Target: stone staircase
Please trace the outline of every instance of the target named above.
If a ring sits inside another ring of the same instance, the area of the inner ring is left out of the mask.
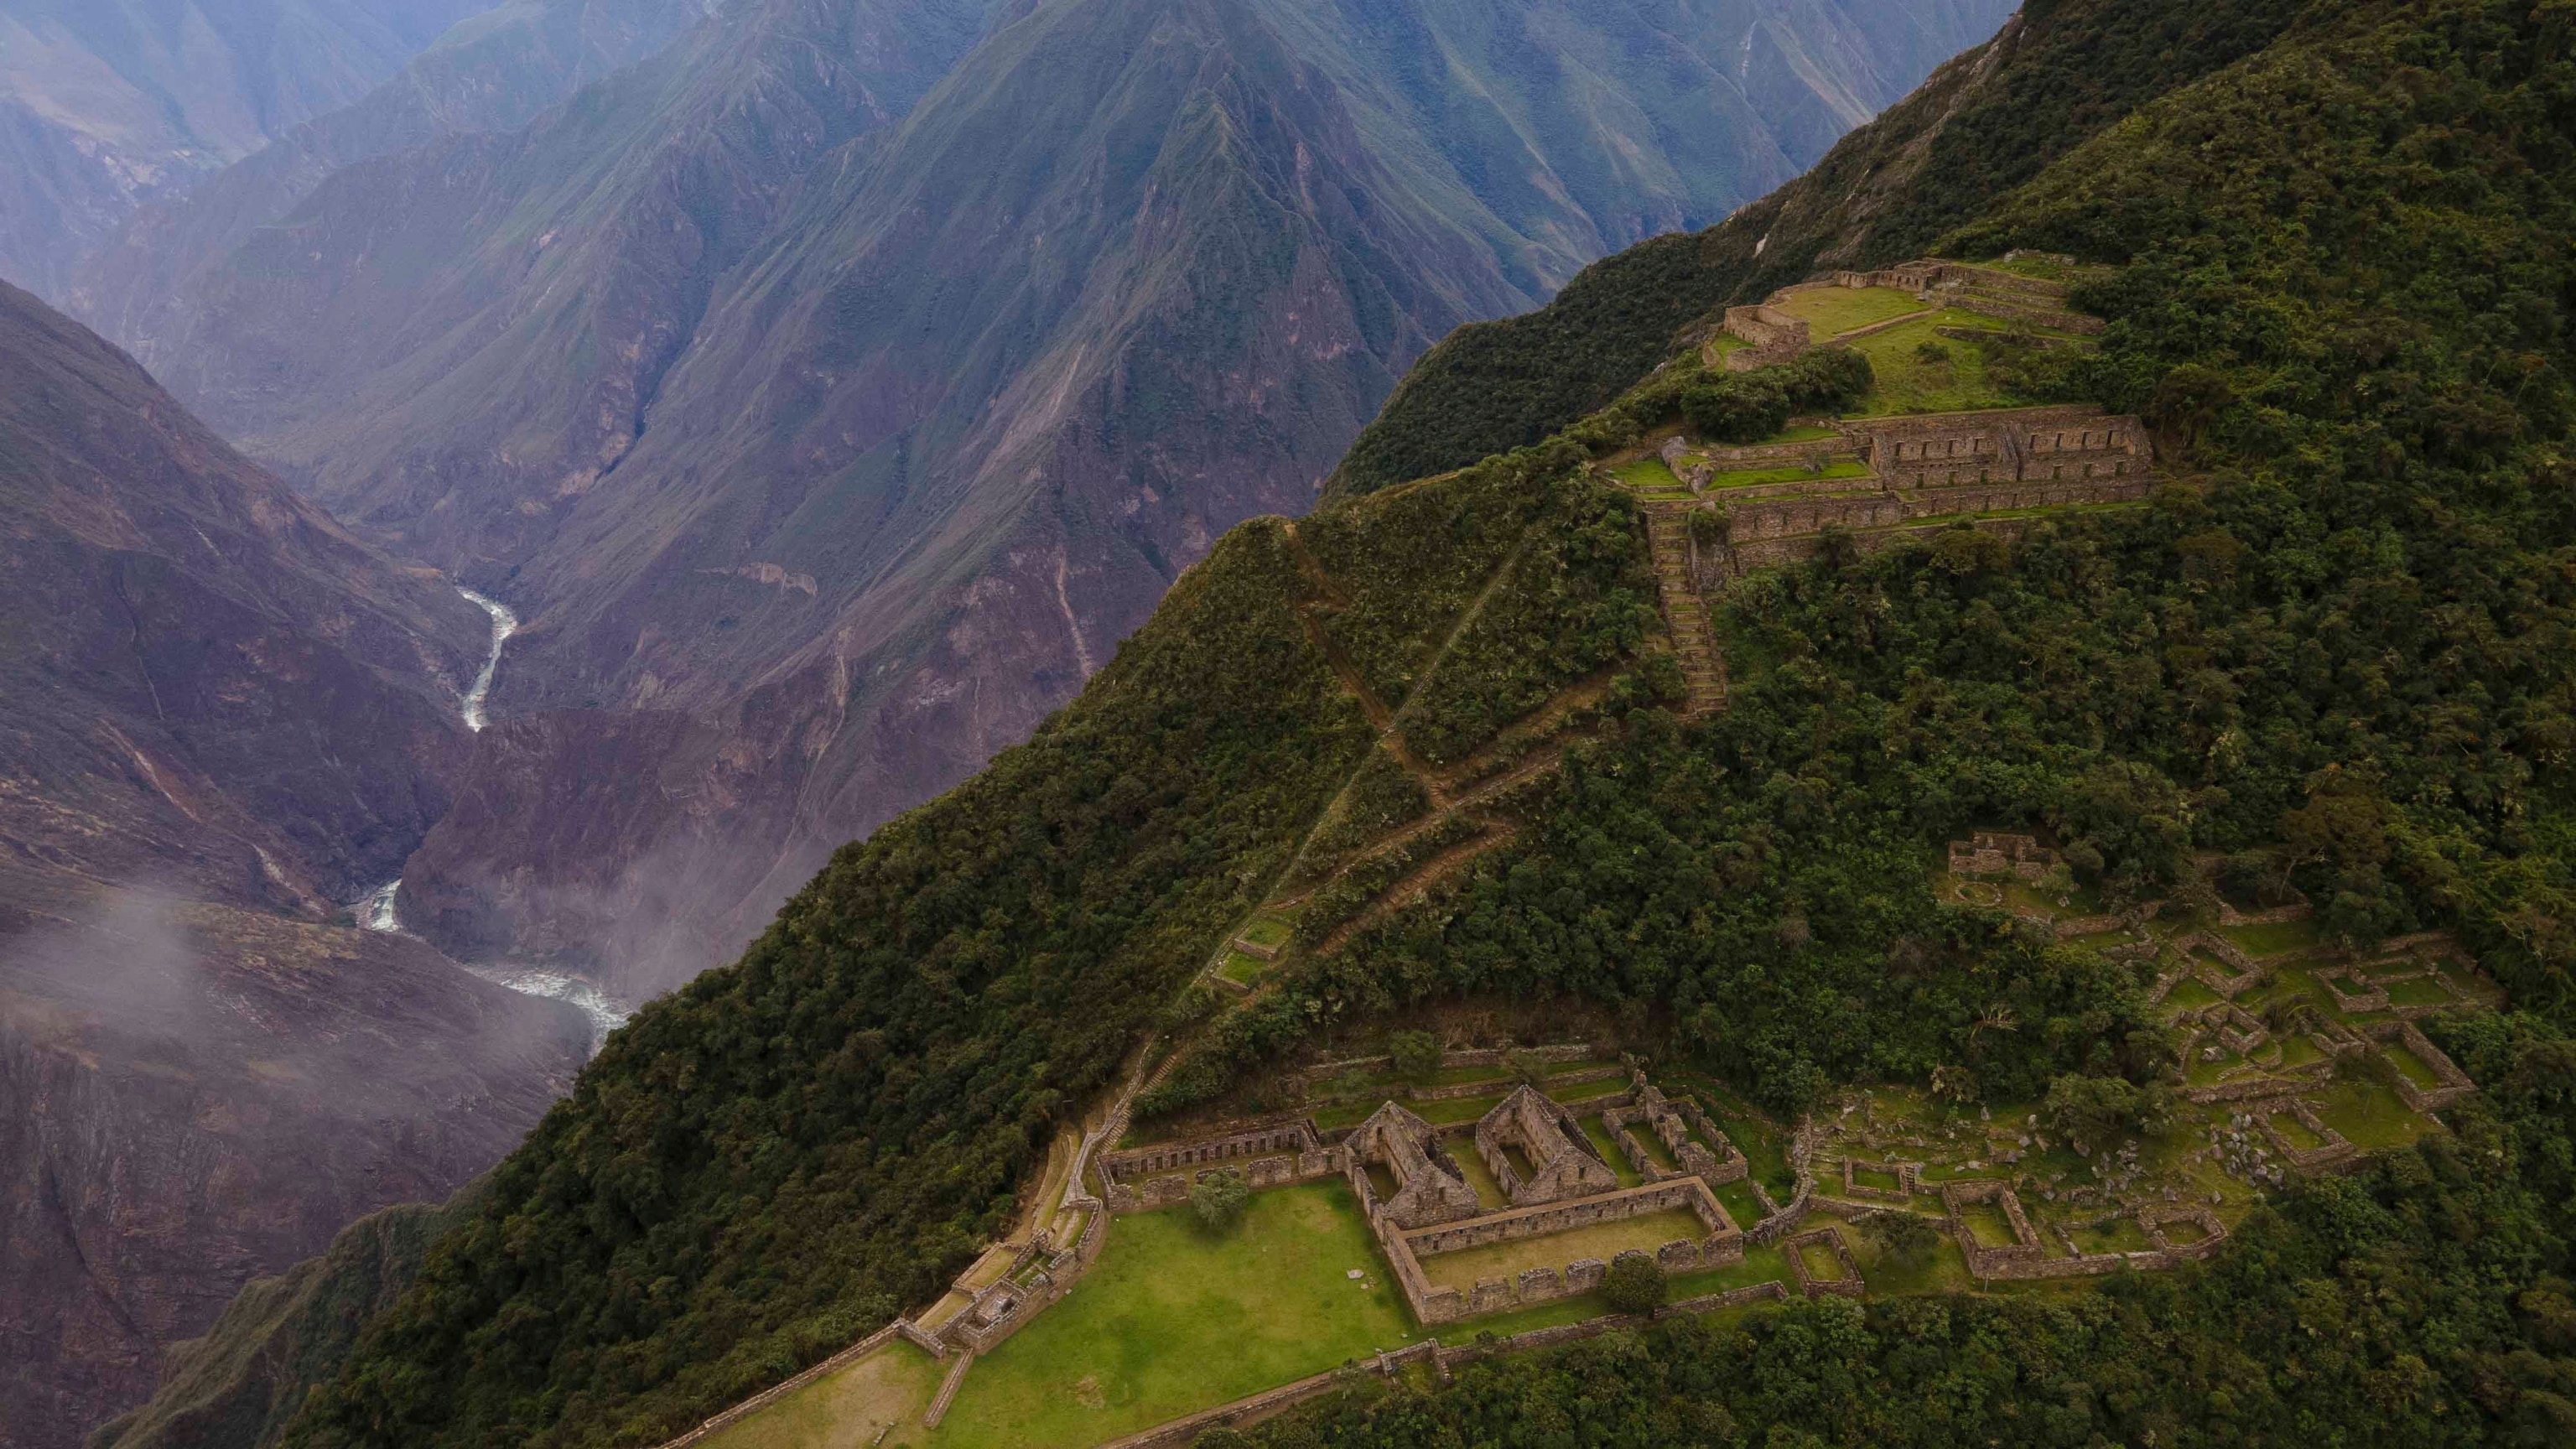
[[[1647,511],[1650,545],[1660,587],[1663,610],[1686,683],[1686,716],[1697,717],[1723,710],[1726,702],[1725,675],[1706,606],[1690,578],[1686,510],[1680,507],[1649,507]]]

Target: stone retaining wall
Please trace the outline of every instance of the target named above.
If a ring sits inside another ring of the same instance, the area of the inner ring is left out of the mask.
[[[1769,305],[1727,307],[1723,320],[1723,330],[1747,345],[1726,355],[1723,366],[1730,372],[1743,372],[1794,360],[1812,346],[1811,328],[1805,321]]]
[[[1468,1291],[1432,1285],[1420,1269],[1421,1258],[1555,1233],[1677,1208],[1689,1209],[1707,1232],[1703,1239],[1678,1239],[1660,1246],[1655,1255],[1668,1272],[1679,1273],[1742,1262],[1746,1237],[1698,1177],[1678,1177],[1667,1181],[1569,1201],[1517,1209],[1406,1231],[1383,1212],[1372,1216],[1372,1228],[1395,1271],[1397,1284],[1419,1322],[1429,1326],[1596,1289],[1607,1267],[1598,1259],[1577,1259],[1562,1269],[1542,1266],[1522,1271],[1515,1278],[1482,1278]]]

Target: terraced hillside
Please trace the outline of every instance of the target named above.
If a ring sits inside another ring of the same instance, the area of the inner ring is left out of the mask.
[[[1896,255],[2010,270],[2036,251],[2079,259],[2050,318],[1991,314],[2035,289],[1978,276],[1823,293],[1710,298],[1617,385],[1485,462],[1425,467],[1229,533],[1072,707],[970,784],[841,852],[742,961],[639,1013],[295,1421],[294,1445],[656,1444],[904,1320],[949,1349],[926,1409],[886,1414],[934,1374],[898,1349],[839,1417],[820,1378],[725,1443],[969,1431],[1075,1444],[1350,1356],[1370,1366],[1279,1421],[1216,1428],[1273,1445],[1555,1444],[1580,1434],[1631,1443],[2559,1442],[2576,1380],[2567,1306],[2576,898],[2570,362],[2571,65],[2555,15],[2496,0],[2312,8],[2048,164],[1998,151],[1994,172],[2028,181]],[[1545,1354],[1428,1353],[1420,1338],[1596,1312],[1590,1267],[1631,1219],[1697,1299],[1744,1290],[1803,1301],[1680,1315]],[[2070,0],[2044,12],[2059,44],[2120,56],[2128,20]],[[1056,1169],[1095,1134],[1124,1119],[1076,1237]],[[1173,1200],[1240,1159],[1249,1192],[1200,1237]],[[2210,1266],[2031,1291],[1993,1287],[2032,1273],[2158,1266],[2206,1251]],[[1900,367],[1861,359],[1920,318],[1878,289],[1946,303]],[[1474,1202],[1476,1217],[1395,1224],[1422,1283],[1385,1242],[1392,1213]],[[1453,1071],[1443,1046],[1490,1054],[1533,1094]],[[1696,594],[1722,709],[1684,656]],[[2003,489],[2136,489],[2142,497],[2001,502]],[[1494,1251],[1601,1229],[1555,1263]],[[1647,1077],[1563,1080],[1627,1056]],[[1338,1179],[1306,1163],[1361,1139]],[[2144,7],[2224,29],[2217,7]]]

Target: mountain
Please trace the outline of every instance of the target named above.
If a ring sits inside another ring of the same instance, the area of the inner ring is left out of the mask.
[[[2150,0],[2108,17],[2082,7],[2032,4],[2011,18],[1991,44],[1951,60],[1909,97],[1855,133],[1808,173],[1705,232],[1659,239],[1606,260],[1573,280],[1548,307],[1454,332],[1417,367],[1337,468],[1336,490],[1361,491],[1466,465],[1488,455],[1535,443],[1612,401],[1666,356],[1678,331],[1726,302],[1750,301],[1834,267],[1869,269],[1922,255],[1947,228],[1966,222],[2146,100],[2220,69],[2269,45],[2309,8],[2297,0],[2268,0],[2224,9],[2187,0]]]
[[[2215,1442],[2238,1437],[2544,1443],[2563,1438],[2575,1361],[2560,1265],[2575,1219],[2567,1074],[2575,1060],[2571,592],[2570,118],[2547,103],[2576,80],[2559,16],[2512,0],[2334,4],[2284,14],[2277,38],[2231,57],[2224,25],[2174,55],[2173,82],[1964,217],[1946,194],[1893,205],[1941,220],[1940,253],[2076,279],[2062,301],[2103,324],[2095,346],[2028,344],[2011,389],[2142,416],[2166,479],[2117,507],[2009,509],[1932,528],[1820,533],[1806,554],[1750,564],[1687,630],[1674,520],[1736,516],[1659,496],[1642,444],[1775,379],[1709,367],[1695,326],[1609,406],[1540,444],[1229,530],[1062,712],[958,788],[839,851],[741,958],[645,1008],[468,1208],[280,1439],[289,1445],[654,1444],[938,1296],[1016,1209],[1054,1137],[1169,1045],[1139,1114],[1244,1112],[1304,1089],[1294,1065],[1453,1004],[1611,1017],[1626,1048],[1696,1069],[1784,1117],[1831,1105],[1849,1083],[1932,1083],[1990,1106],[2084,1092],[2148,1096],[2182,1070],[2149,969],[1933,893],[1944,842],[1999,825],[2049,833],[2078,892],[2187,904],[2203,869],[2280,881],[2312,901],[2321,943],[2454,931],[2513,1010],[2427,1020],[2482,1085],[2436,1130],[2339,1175],[2283,1178],[2203,1270],[2114,1276],[2097,1291],[1805,1303],[1734,1323],[1694,1317],[1467,1369],[1449,1386],[1366,1384],[1281,1421],[1210,1433],[1272,1445],[1565,1443],[1575,1406],[1606,1441],[1653,1443]],[[2141,11],[2124,0],[2059,0],[2053,48],[1971,58],[2011,73],[2112,41]],[[1265,909],[1286,913],[1278,952],[1240,992],[1209,981],[1211,961]],[[1601,316],[1655,306],[1651,271],[1609,268]],[[1703,699],[1682,656],[1719,648],[1723,707]],[[1887,366],[1956,367],[1969,330]]]
[[[341,906],[391,877],[440,813],[469,746],[455,704],[487,646],[489,622],[439,580],[397,568],[196,424],[129,359],[24,293],[0,286],[0,712],[7,720],[0,813],[0,1161],[0,1334],[15,1346],[0,1369],[0,1444],[58,1447],[149,1392],[160,1347],[203,1331],[242,1282],[311,1255],[352,1217],[390,1203],[443,1195],[497,1158],[558,1095],[589,1043],[578,1014],[483,984],[417,941],[355,930]]]
[[[178,195],[145,206],[84,258],[64,288],[65,305],[112,334],[139,337],[151,328],[136,312],[196,288],[201,275],[261,228],[276,222],[332,174],[346,167],[428,144],[444,136],[517,129],[587,85],[661,50],[715,10],[713,0],[524,0],[481,13],[459,24],[358,101],[309,121]]]
[[[42,292],[58,293],[81,255],[104,240],[137,204],[179,191],[311,118],[355,101],[454,24],[484,7],[481,0],[356,0],[341,5],[299,0],[13,0],[0,14],[0,274]]]
[[[1222,530],[1255,513],[1298,510],[1413,357],[1458,323],[1531,306],[1591,258],[1660,230],[1713,220],[1777,183],[2003,13],[2000,4],[1514,6],[1209,4],[1204,0],[1054,0],[1033,6],[761,0],[515,133],[467,137],[343,170],[175,297],[124,310],[129,341],[183,397],[354,525],[512,602],[529,621],[497,685],[498,741],[404,881],[405,919],[457,952],[553,956],[645,995],[722,958],[837,844],[961,777],[1059,706]],[[634,790],[576,789],[614,773]]]

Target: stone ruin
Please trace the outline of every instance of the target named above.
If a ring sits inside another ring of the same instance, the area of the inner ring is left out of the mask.
[[[1184,1202],[1195,1179],[1208,1170],[1239,1170],[1256,1189],[1326,1177],[1343,1170],[1343,1152],[1324,1145],[1310,1119],[1296,1117],[1267,1119],[1220,1129],[1204,1138],[1103,1154],[1098,1165],[1108,1185],[1107,1203],[1113,1213],[1149,1210]]]
[[[1513,1092],[1479,1121],[1474,1132],[1475,1148],[1513,1206],[1524,1207],[1613,1190],[1620,1186],[1615,1171],[1600,1156],[1571,1112],[1526,1084]]]
[[[2099,334],[2106,326],[2101,319],[2067,310],[2068,286],[1976,265],[1922,259],[1868,272],[1838,271],[1831,284],[1852,288],[1887,287],[1912,293],[1922,300],[2021,324],[2086,335]]]
[[[1914,1195],[1924,1190],[1920,1175],[1924,1164],[1912,1162],[1876,1162],[1846,1157],[1842,1163],[1842,1194],[1850,1198],[1910,1205]],[[1875,1172],[1894,1177],[1899,1185],[1894,1189],[1879,1188],[1858,1182],[1858,1175],[1863,1172]]]
[[[1474,1216],[1481,1207],[1476,1191],[1437,1140],[1437,1130],[1419,1116],[1394,1102],[1387,1102],[1360,1125],[1342,1145],[1347,1174],[1364,1211],[1374,1217],[1381,1213],[1402,1228],[1415,1228]],[[1380,1203],[1364,1169],[1370,1163],[1384,1167],[1397,1186],[1395,1194]]]
[[[2382,1041],[2400,1046],[2429,1068],[2439,1084],[2431,1088],[2422,1088],[2392,1062],[2387,1081],[2412,1110],[2428,1115],[2447,1108],[2476,1090],[2473,1080],[2422,1033],[2412,1020],[2400,1020],[2372,1025],[2368,1032]]]
[[[2301,1171],[2315,1171],[2339,1165],[2359,1155],[2355,1144],[2320,1119],[2311,1105],[2294,1097],[2286,1096],[2251,1105],[2247,1110],[2278,1153]],[[2322,1141],[2320,1146],[2304,1148],[2297,1146],[2276,1124],[2276,1118],[2289,1117]]]
[[[1801,1294],[1812,1297],[1821,1294],[1834,1294],[1854,1298],[1864,1296],[1864,1284],[1855,1259],[1841,1233],[1832,1227],[1824,1227],[1790,1237],[1782,1245]],[[1840,1274],[1830,1279],[1817,1276],[1807,1261],[1805,1250],[1810,1247],[1827,1247],[1840,1265]]]
[[[1864,456],[1886,488],[1901,491],[1980,484],[2137,479],[2152,471],[2153,449],[2137,417],[2107,415],[2093,407],[2065,406],[1877,419],[1848,426],[1863,441]]]
[[[1977,830],[1967,841],[1952,841],[1948,848],[1948,868],[1952,875],[1967,878],[2016,878],[2034,884],[2061,860],[2057,852],[2043,847],[2033,835]]]
[[[1713,1186],[1746,1179],[1750,1168],[1744,1156],[1695,1102],[1674,1103],[1657,1088],[1641,1081],[1635,1088],[1633,1105],[1606,1109],[1602,1114],[1603,1123],[1639,1175],[1650,1183],[1677,1176],[1695,1176]],[[1631,1134],[1640,1125],[1651,1131],[1678,1165],[1678,1171],[1662,1168]],[[1693,1127],[1714,1150],[1691,1136]]]
[[[1727,307],[1723,317],[1723,331],[1747,345],[1727,354],[1724,365],[1729,372],[1745,372],[1794,360],[1812,347],[1812,332],[1807,322],[1771,305],[1762,305]]]
[[[1657,1262],[1669,1273],[1685,1273],[1742,1262],[1746,1237],[1705,1184],[1693,1176],[1570,1200],[1512,1209],[1406,1232],[1381,1214],[1372,1226],[1396,1273],[1397,1283],[1419,1321],[1429,1325],[1597,1289],[1606,1266],[1596,1259],[1577,1259],[1562,1269],[1535,1267],[1510,1277],[1481,1278],[1470,1290],[1431,1285],[1420,1267],[1423,1258],[1679,1209],[1690,1211],[1704,1229],[1703,1237],[1670,1240],[1654,1251]]]

